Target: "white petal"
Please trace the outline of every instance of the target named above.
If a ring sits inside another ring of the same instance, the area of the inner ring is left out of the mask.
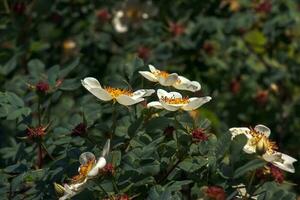
[[[89,171],[88,176],[89,177],[93,177],[98,175],[100,168],[101,170],[104,166],[105,168],[106,163],[106,159],[104,157],[100,157],[95,166]]]
[[[120,33],[123,33],[128,31],[128,27],[126,25],[122,24],[121,19],[124,15],[123,11],[117,11],[114,17],[112,22],[116,31]]]
[[[181,81],[180,82],[176,81],[174,85],[172,86],[179,90],[185,90],[193,92],[198,91],[201,89],[201,86],[199,82],[195,81],[191,81],[185,78],[186,77],[179,76],[179,78],[177,78]]]
[[[149,96],[151,95],[156,91],[152,89],[141,89],[139,90],[138,90],[134,92],[132,98],[136,99],[139,98]]]
[[[171,92],[167,95],[170,95],[167,97],[172,98],[182,98],[182,95],[180,93],[176,92]]]
[[[256,146],[252,145],[250,141],[249,139],[243,148],[243,151],[249,154],[252,154],[256,152]]]
[[[158,80],[156,76],[152,73],[147,71],[139,71],[140,74],[144,77],[150,81],[154,82],[158,82]]]
[[[148,65],[150,72],[154,73],[160,71],[156,69],[153,65],[150,64]]]
[[[269,155],[271,154],[264,154],[263,157],[266,161],[270,162],[275,166],[283,170],[291,173],[295,173],[295,169],[293,165],[293,163],[297,161],[296,159],[286,154],[285,154],[278,152],[274,152],[276,153]]]
[[[157,91],[157,95],[159,99],[162,99],[164,97],[169,97],[170,96],[168,92],[162,89],[158,89]]]
[[[248,133],[250,133],[250,129],[246,127],[233,127],[229,129],[230,132],[232,136],[231,140],[232,139],[238,135],[243,134],[247,136],[247,138],[250,134]]]
[[[110,148],[110,139],[108,139],[103,149],[102,153],[102,157],[104,157],[108,155]]]
[[[211,97],[207,96],[208,97],[204,97],[198,98],[196,97],[188,99],[191,101],[188,104],[181,109],[188,111],[194,110],[198,108],[204,104],[208,102],[212,99]]]
[[[159,109],[163,109],[163,108],[162,104],[158,101],[154,101],[147,104],[147,106],[148,108],[153,107]]]
[[[263,134],[267,137],[269,137],[271,132],[269,128],[265,126],[260,124],[261,125],[256,125],[254,129],[254,130]]]
[[[178,74],[174,73],[170,74],[169,74],[167,78],[159,76],[158,79],[159,83],[164,86],[171,86],[176,82],[178,78]]]
[[[171,104],[167,104],[162,101],[160,102],[163,107],[167,110],[171,111],[175,111],[179,110],[182,106],[181,105]]]
[[[79,158],[79,161],[81,165],[83,165],[92,160],[95,160],[95,155],[93,153],[89,152],[85,152],[81,154]]]
[[[108,101],[112,100],[112,96],[104,89],[100,88],[92,88],[88,90],[95,96],[101,100],[106,101]]]
[[[145,100],[143,98],[139,98],[135,99],[130,96],[126,95],[118,95],[120,96],[116,97],[117,102],[123,105],[127,106],[136,104],[143,101]]]
[[[86,77],[88,78],[83,78],[85,79],[81,80],[82,85],[88,90],[91,88],[102,88],[101,85],[98,80],[92,77]]]

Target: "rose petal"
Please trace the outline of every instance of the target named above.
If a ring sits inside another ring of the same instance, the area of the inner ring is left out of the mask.
[[[88,78],[83,78],[85,79],[81,80],[82,85],[88,90],[91,88],[102,88],[101,85],[98,80],[92,77],[86,77]]]
[[[135,91],[132,96],[132,98],[136,99],[139,98],[149,96],[151,95],[156,91],[152,89],[141,89],[136,91]]]
[[[103,149],[102,153],[102,157],[104,157],[108,155],[110,148],[110,139],[108,139]]]
[[[170,74],[169,74],[167,78],[159,76],[158,79],[158,81],[161,85],[166,86],[171,86],[176,82],[178,78],[178,74],[174,73]]]
[[[153,107],[159,109],[163,109],[163,108],[162,104],[158,101],[154,101],[147,104],[147,106],[148,108]]]
[[[156,76],[152,73],[147,71],[139,71],[139,72],[142,76],[150,81],[154,82],[158,82],[158,80]]]
[[[171,104],[167,104],[161,101],[162,102],[160,102],[163,107],[167,110],[172,111],[176,111],[180,109],[181,107],[181,105]]]
[[[198,97],[190,98],[189,100],[190,102],[185,106],[181,108],[184,110],[189,111],[194,110],[198,108],[204,104],[208,102],[212,99],[212,98],[208,96],[206,97],[196,98]]]
[[[168,92],[162,89],[158,89],[157,91],[157,95],[159,99],[162,99],[164,97],[169,97],[170,96]]]
[[[233,127],[229,129],[230,132],[232,136],[231,140],[232,139],[238,135],[243,134],[247,136],[248,139],[250,136],[253,137],[248,133],[250,133],[250,129],[246,127]]]
[[[160,70],[158,70],[152,65],[150,64],[148,65],[150,72],[155,73],[159,71]]]
[[[101,100],[106,101],[108,101],[112,100],[112,96],[104,89],[100,88],[92,88],[88,90],[95,96]]]
[[[263,155],[263,157],[266,161],[270,162],[275,166],[283,170],[291,173],[295,173],[295,169],[293,165],[293,163],[297,161],[296,159],[286,154],[278,152],[276,152],[272,154],[267,154],[267,153]]]
[[[263,134],[267,137],[269,137],[270,136],[271,130],[267,127],[263,125],[259,124],[260,125],[256,125],[254,129],[256,131]]]
[[[144,101],[144,98],[139,98],[135,99],[130,96],[124,95],[118,95],[120,96],[116,97],[117,102],[123,105],[127,106],[136,104],[140,102]]]
[[[93,177],[98,175],[100,168],[101,170],[104,166],[105,168],[106,163],[106,159],[104,157],[100,157],[95,166],[89,171],[88,176],[89,177]]]

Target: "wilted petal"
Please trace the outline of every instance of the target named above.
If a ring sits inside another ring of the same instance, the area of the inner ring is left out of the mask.
[[[190,102],[186,105],[181,108],[184,110],[189,111],[194,110],[198,108],[204,104],[208,102],[212,99],[211,97],[207,96],[208,97],[204,97],[198,98],[197,97],[191,98],[189,100]]]
[[[89,177],[93,177],[98,175],[100,169],[102,169],[106,164],[106,159],[104,157],[100,157],[95,166],[89,171],[88,176]]]
[[[263,125],[256,125],[254,129],[256,131],[263,134],[267,137],[269,137],[271,132],[271,130],[267,127]]]
[[[150,81],[154,82],[158,82],[158,80],[156,76],[152,73],[147,71],[139,71],[140,74],[144,77]]]
[[[84,87],[88,90],[91,88],[102,88],[101,85],[98,80],[92,77],[86,77],[88,78],[84,78],[81,82]]]
[[[112,100],[112,96],[104,89],[100,88],[92,88],[88,90],[95,96],[101,100],[106,101],[108,101]]]
[[[145,100],[143,98],[139,98],[135,99],[130,96],[124,95],[119,95],[116,99],[118,103],[119,103],[126,106],[133,105],[143,101]]]
[[[238,135],[243,134],[247,136],[247,138],[250,134],[248,133],[250,133],[250,129],[246,127],[233,127],[229,129],[230,132],[232,136],[231,140],[232,139]]]
[[[147,106],[148,108],[153,107],[159,109],[163,109],[163,108],[162,104],[158,101],[154,101],[147,104]]]
[[[293,165],[293,163],[297,161],[296,159],[286,154],[280,153],[281,152],[276,152],[272,154],[267,154],[267,153],[263,155],[263,157],[266,161],[270,162],[275,166],[283,170],[291,173],[295,173],[295,169]]]

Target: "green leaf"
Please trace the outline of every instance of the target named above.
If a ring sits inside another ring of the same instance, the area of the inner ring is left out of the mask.
[[[256,160],[252,160],[247,163],[241,167],[239,167],[239,168],[235,170],[233,178],[238,178],[242,176],[246,173],[250,171],[252,171],[262,167],[265,166],[266,162],[264,160],[260,159],[254,159]]]

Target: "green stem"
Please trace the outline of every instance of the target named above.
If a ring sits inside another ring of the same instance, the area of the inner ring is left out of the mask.
[[[245,199],[249,198],[247,196],[248,192],[250,194],[250,198],[251,196],[250,192],[251,194],[250,190],[252,189],[252,184],[254,180],[256,171],[253,171],[251,175],[248,183],[246,192],[245,197]]]
[[[112,195],[108,195],[110,194],[101,186],[101,184],[96,181],[97,184],[100,188],[105,194],[109,199],[113,200],[114,199],[110,196]]]
[[[43,142],[41,142],[41,144],[44,150],[52,160],[56,160],[55,159],[49,152],[47,148]]]
[[[39,96],[38,99],[38,109],[37,107],[38,111],[38,125],[41,126],[41,115],[42,117],[41,108],[41,101]]]
[[[112,130],[110,134],[110,139],[112,140],[114,134],[115,134],[117,119],[116,104],[115,102],[113,105],[113,110],[112,117],[113,123],[111,129]]]
[[[42,167],[43,158],[41,157],[43,156],[42,153],[42,145],[40,141],[38,144],[37,142],[38,148],[38,153],[37,151],[38,155],[38,164],[37,162],[38,166],[38,169],[41,169]]]
[[[113,175],[112,179],[112,183],[115,191],[118,193],[120,192],[116,183],[115,177]]]

